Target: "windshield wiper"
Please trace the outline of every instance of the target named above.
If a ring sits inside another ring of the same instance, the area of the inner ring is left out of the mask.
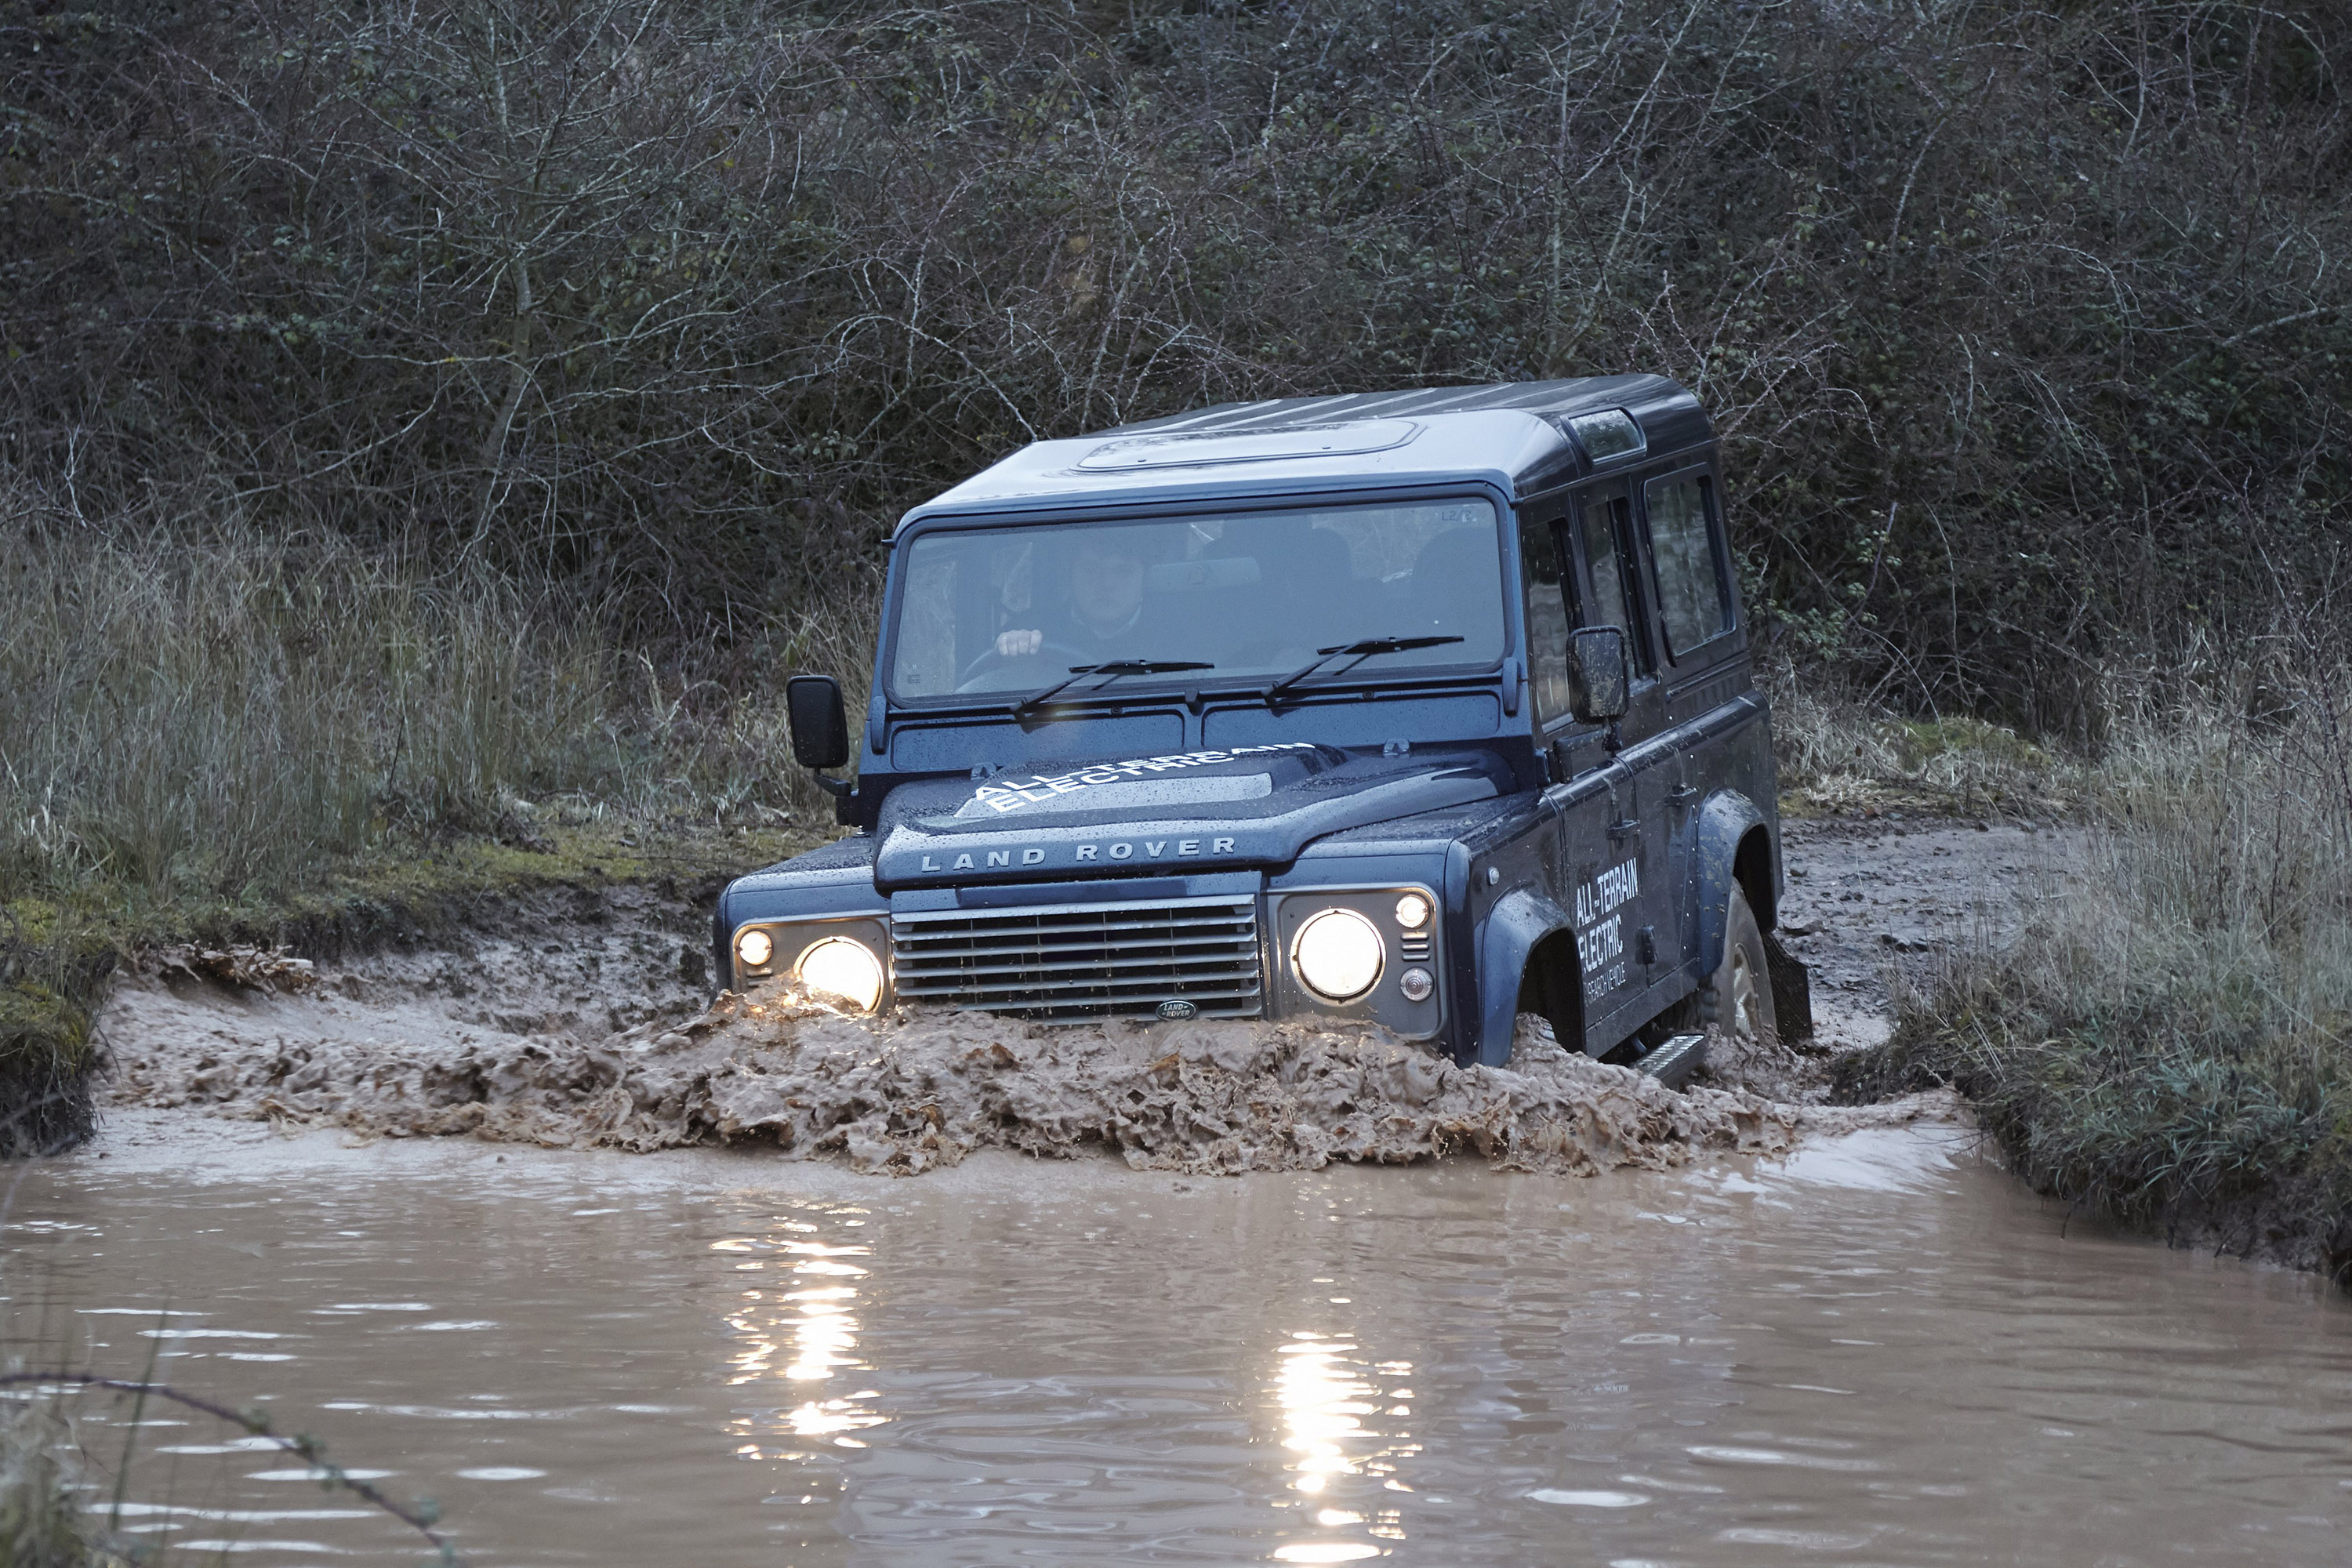
[[[1022,700],[1012,710],[1017,718],[1024,715],[1089,675],[1105,676],[1102,687],[1125,676],[1202,670],[1215,668],[1213,662],[1175,660],[1120,659],[1087,666],[1071,667],[1068,678]]]
[[[1267,689],[1266,700],[1270,703],[1288,689],[1303,681],[1333,658],[1354,656],[1358,661],[1375,656],[1462,642],[1465,639],[1460,636],[1388,637],[1362,639],[1350,644],[1318,649],[1317,659],[1276,682]]]

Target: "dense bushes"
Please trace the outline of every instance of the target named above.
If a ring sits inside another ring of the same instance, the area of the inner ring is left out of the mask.
[[[306,528],[383,547],[434,571],[488,560],[646,636],[767,667],[812,614],[869,595],[880,527],[897,509],[1022,441],[1231,397],[1659,367],[1698,386],[1719,416],[1738,476],[1748,570],[1787,633],[1914,708],[1987,707],[2044,723],[2079,716],[2089,658],[2242,620],[2273,570],[2315,575],[2347,503],[2342,416],[2352,353],[2340,257],[2352,235],[2340,77],[2352,40],[2336,6],[2112,0],[2052,8],[1592,0],[895,6],[721,0],[635,8],[477,0],[415,7],[264,3],[62,11],[16,0],[0,10],[10,112],[0,136],[0,457],[65,514],[127,537],[231,511],[266,531]]]

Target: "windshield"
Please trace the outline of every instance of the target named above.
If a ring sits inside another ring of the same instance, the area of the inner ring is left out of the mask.
[[[930,531],[910,544],[888,685],[900,699],[1034,691],[1067,677],[1071,668],[1131,660],[1198,663],[1213,668],[1129,676],[1119,686],[1286,677],[1327,649],[1370,639],[1445,638],[1441,644],[1382,652],[1360,674],[1406,673],[1433,666],[1493,665],[1504,649],[1502,577],[1495,509],[1484,500],[1242,513],[1216,517]],[[1334,658],[1333,674],[1357,661]]]

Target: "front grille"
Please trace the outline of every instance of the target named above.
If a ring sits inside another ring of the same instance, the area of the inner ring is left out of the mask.
[[[1166,1000],[1189,1001],[1204,1016],[1247,1016],[1260,1013],[1262,1004],[1255,900],[1245,897],[1173,900],[1129,903],[1073,904],[894,914],[891,923],[894,989],[900,1000],[947,1003],[1049,1019],[1151,1014]]]

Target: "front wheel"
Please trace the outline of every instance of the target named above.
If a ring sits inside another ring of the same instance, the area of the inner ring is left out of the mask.
[[[1767,956],[1762,931],[1741,889],[1735,884],[1730,893],[1725,930],[1724,954],[1715,973],[1695,996],[1698,1024],[1719,1026],[1725,1035],[1748,1044],[1777,1043],[1778,1031]]]
[[[1675,1035],[1718,1028],[1727,1039],[1748,1046],[1778,1042],[1779,1035],[1763,934],[1743,891],[1735,884],[1728,898],[1723,952],[1717,968],[1694,993],[1667,1011],[1642,1035],[1644,1041],[1654,1046]]]

